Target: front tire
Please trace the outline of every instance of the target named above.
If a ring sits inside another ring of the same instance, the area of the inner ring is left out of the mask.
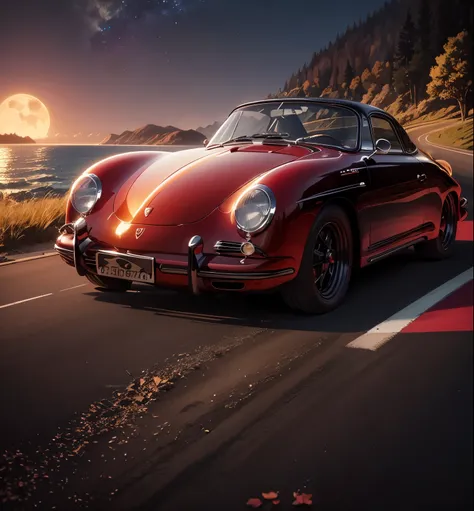
[[[457,231],[458,218],[455,197],[450,193],[446,198],[442,209],[439,234],[437,238],[415,245],[416,252],[423,258],[431,260],[442,260],[448,258],[453,254]]]
[[[307,240],[297,277],[281,288],[282,297],[289,307],[307,314],[320,314],[328,312],[338,307],[344,299],[350,283],[353,263],[353,241],[351,224],[344,210],[336,205],[329,205],[324,207],[317,216]]]
[[[96,287],[102,291],[109,291],[124,292],[128,291],[131,287],[131,282],[124,280],[107,277],[102,277],[92,273],[88,273],[84,276]]]

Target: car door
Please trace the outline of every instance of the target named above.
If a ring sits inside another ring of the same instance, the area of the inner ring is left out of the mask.
[[[379,139],[387,139],[391,144],[391,150],[386,154],[376,154],[367,160],[369,179],[369,200],[370,242],[369,251],[376,251],[400,243],[404,240],[416,235],[416,231],[422,231],[424,222],[424,202],[426,198],[424,178],[421,165],[414,156],[406,153],[390,117],[377,113],[370,116],[371,129],[374,143]]]

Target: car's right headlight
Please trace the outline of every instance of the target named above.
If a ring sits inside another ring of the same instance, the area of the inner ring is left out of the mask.
[[[256,233],[261,231],[267,227],[273,218],[276,208],[276,201],[273,193],[270,188],[264,185],[256,185],[241,196],[238,201],[234,209],[235,219],[238,227],[243,231],[250,234]]]
[[[77,179],[72,188],[71,195],[71,203],[75,210],[81,214],[84,215],[90,212],[100,198],[102,193],[102,188],[100,180],[95,174],[84,174]]]

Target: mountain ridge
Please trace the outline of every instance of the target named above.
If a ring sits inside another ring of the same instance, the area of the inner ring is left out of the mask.
[[[120,134],[111,133],[99,143],[102,145],[201,145],[205,139],[205,135],[195,130],[183,130],[171,125],[165,127],[152,124],[148,124],[132,131],[126,130]]]
[[[22,137],[14,133],[6,134],[7,133],[3,134],[0,134],[0,144],[36,144],[36,141],[32,139],[30,136]]]

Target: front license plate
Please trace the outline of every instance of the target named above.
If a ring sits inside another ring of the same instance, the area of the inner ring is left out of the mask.
[[[120,254],[104,251],[98,251],[96,255],[96,267],[98,275],[132,281],[150,283],[154,283],[154,258],[151,257],[125,254]]]

